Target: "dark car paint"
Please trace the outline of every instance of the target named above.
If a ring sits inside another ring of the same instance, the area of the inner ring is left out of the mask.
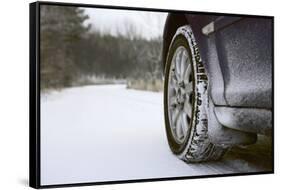
[[[272,81],[273,51],[272,47],[273,31],[273,17],[243,16],[239,16],[216,14],[196,14],[170,13],[167,18],[164,30],[163,41],[163,68],[165,69],[166,58],[170,43],[178,27],[188,24],[190,25],[197,41],[203,64],[205,65],[209,80],[209,94],[214,105],[214,113],[220,124],[211,126],[209,133],[212,139],[218,143],[222,142],[220,137],[224,136],[228,139],[235,139],[235,132],[236,130],[253,133],[258,133],[271,135],[272,123]],[[203,34],[202,29],[213,22],[214,26],[214,30],[207,34]],[[224,132],[226,130],[219,125],[226,126],[234,130],[229,135]],[[229,141],[230,144],[235,144],[235,141]],[[263,113],[261,118],[259,113]]]
[[[215,105],[226,106],[252,108],[260,108],[271,109],[272,105],[272,33],[273,18],[269,17],[252,17],[230,16],[225,16],[213,14],[188,14],[172,13],[168,15],[164,31],[163,58],[165,65],[165,57],[167,53],[170,42],[177,28],[182,25],[190,24],[197,41],[203,62],[207,70],[210,84],[210,95]],[[202,28],[212,22],[215,22],[215,31],[207,36],[202,33]]]

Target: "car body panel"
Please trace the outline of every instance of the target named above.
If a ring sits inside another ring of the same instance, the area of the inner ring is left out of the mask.
[[[270,135],[272,131],[272,115],[271,111],[267,109],[247,108],[240,108],[228,107],[216,106],[215,109],[216,116],[218,120],[222,125],[232,129],[246,131],[246,132],[257,133],[266,135]]]
[[[223,135],[230,144],[235,144],[237,139],[235,131],[243,131],[248,134],[255,133],[270,135],[272,134],[272,111],[273,92],[272,88],[273,64],[273,17],[261,16],[250,16],[198,13],[170,13],[167,18],[164,30],[163,41],[163,68],[165,69],[166,58],[170,43],[178,27],[185,25],[190,25],[195,36],[202,60],[208,75],[210,100],[214,107],[213,111],[214,116],[211,122],[217,120],[220,124],[215,124],[209,128],[209,134],[212,138],[214,142],[221,143]],[[246,142],[245,138],[240,140],[238,144]],[[228,127],[227,133],[223,126]]]
[[[272,106],[272,31],[271,20],[258,18],[246,18],[248,19],[243,19],[236,23],[220,31],[216,32],[216,44],[218,51],[221,66],[224,78],[225,90],[225,96],[228,106],[237,106],[261,108],[265,108],[270,109]]]
[[[226,106],[241,107],[260,108],[271,109],[272,105],[272,40],[273,17],[254,17],[228,16],[213,14],[180,14],[171,13],[168,16],[164,32],[164,42],[163,51],[164,57],[171,37],[175,29],[170,30],[167,28],[177,28],[176,23],[180,25],[190,24],[196,38],[199,48],[203,63],[208,73],[210,89],[209,87],[210,95],[215,105]],[[202,29],[213,21],[215,24],[215,30],[208,35],[203,34]]]

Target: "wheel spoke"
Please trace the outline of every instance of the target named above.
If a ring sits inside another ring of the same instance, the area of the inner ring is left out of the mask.
[[[179,54],[180,54],[179,64],[178,62],[180,70],[179,71],[181,79],[182,80],[184,70],[184,66],[182,61],[183,57],[183,52],[185,51],[181,50]]]
[[[183,80],[185,76],[185,71],[187,70],[186,66],[187,68],[186,62],[187,58],[186,51],[182,50],[181,61],[181,79]]]
[[[176,96],[176,93],[175,88],[171,87],[169,87],[168,94],[169,100],[170,102],[170,98]]]
[[[182,130],[185,137],[188,131],[189,126],[187,120],[186,115],[183,111],[181,115],[182,123]]]
[[[169,87],[169,91],[170,95],[175,95],[175,93],[177,89],[177,84],[175,80],[176,79],[171,78],[170,80]]]
[[[177,71],[178,67],[177,69],[177,63],[176,65],[177,61],[177,56],[174,56],[172,59],[171,65],[172,77],[176,82],[177,80],[178,82],[179,78]]]
[[[193,93],[193,86],[192,82],[188,82],[190,83],[185,84],[185,92],[188,96],[192,91]]]
[[[173,97],[170,97],[169,103],[170,107],[174,108],[177,103],[177,99],[174,95]]]
[[[177,137],[180,139],[184,136],[182,126],[183,125],[182,121],[181,117],[182,119],[181,115],[182,115],[180,112],[178,119],[177,117],[176,125],[176,129],[175,127]]]
[[[180,52],[178,51],[176,55],[175,64],[176,67],[175,68],[178,81],[181,80],[181,76],[180,78],[181,74],[181,61]]]
[[[174,70],[173,70],[171,74],[172,76],[171,75],[171,80],[174,85],[177,83],[177,76]]]
[[[186,84],[190,82],[189,80],[191,72],[191,64],[188,64],[187,69],[185,71],[184,76],[184,80]]]
[[[179,72],[178,74],[176,67],[173,73],[173,79],[175,83],[178,83],[179,79],[180,81],[180,77]]]
[[[184,104],[184,112],[189,116],[187,117],[191,118],[192,112],[192,105],[189,101],[189,99],[187,99]]]
[[[180,110],[176,108],[175,110],[174,108],[174,112],[172,114],[172,122],[175,127],[176,127],[176,123],[180,115]]]

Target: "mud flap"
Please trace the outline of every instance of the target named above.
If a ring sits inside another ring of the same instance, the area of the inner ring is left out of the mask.
[[[208,114],[209,116],[208,135],[210,140],[213,144],[225,147],[228,147],[236,145],[246,145],[255,143],[257,140],[257,135],[253,133],[243,132],[238,130],[232,129],[225,127],[219,123],[216,115],[214,109],[215,108],[213,103],[211,99],[209,101],[209,110]]]

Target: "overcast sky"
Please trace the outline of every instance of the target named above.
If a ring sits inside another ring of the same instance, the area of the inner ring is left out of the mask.
[[[134,29],[138,34],[145,38],[150,39],[155,37],[162,36],[164,26],[166,17],[167,17],[167,13],[156,12],[140,11],[119,10],[113,9],[89,8],[85,8],[85,13],[89,15],[90,19],[87,20],[86,23],[91,23],[93,28],[98,30],[102,32],[109,32],[115,36],[118,32],[126,35],[126,33],[130,27]]]

